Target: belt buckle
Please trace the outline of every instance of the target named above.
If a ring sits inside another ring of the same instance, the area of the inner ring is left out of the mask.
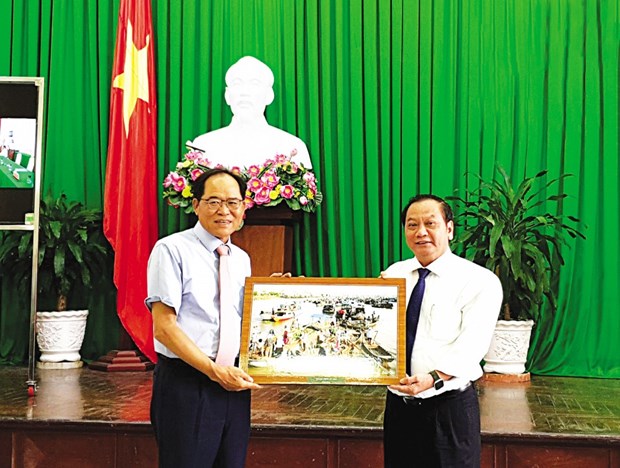
[[[418,398],[403,396],[402,395],[402,399],[404,403],[407,406],[412,405],[416,404],[414,405],[420,406],[422,399]]]

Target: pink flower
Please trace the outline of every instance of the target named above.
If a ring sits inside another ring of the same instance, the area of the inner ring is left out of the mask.
[[[246,195],[245,200],[246,208],[248,209],[252,208],[255,204],[253,200],[250,196]]]
[[[211,167],[211,162],[207,159],[205,155],[201,153],[200,155],[196,157],[195,162],[197,164],[206,167]]]
[[[175,174],[173,173],[169,173],[166,177],[163,183],[163,186],[167,188],[173,185],[173,181],[172,174]]]
[[[280,193],[282,197],[286,199],[290,199],[293,197],[294,193],[294,187],[290,185],[282,185],[280,189]]]
[[[205,172],[203,170],[199,168],[196,168],[192,170],[190,174],[191,175],[191,179],[194,181],[201,175]]]
[[[282,164],[286,162],[291,158],[283,154],[279,154],[275,156],[275,162],[278,164]]]
[[[234,166],[230,169],[232,173],[236,175],[240,175],[241,173],[241,168],[237,166]]]
[[[269,203],[271,200],[269,194],[270,196],[270,190],[267,186],[263,186],[259,191],[255,193],[254,202],[258,205]]]
[[[274,171],[270,170],[269,170],[260,178],[263,182],[269,189],[273,189],[278,183],[280,179]]]
[[[296,148],[295,148],[291,150],[290,156],[291,158],[297,154],[298,152]]]
[[[261,169],[259,166],[255,165],[250,165],[247,171],[250,176],[253,177],[257,177],[261,170]]]
[[[183,177],[175,173],[171,173],[173,185],[174,190],[178,192],[182,192],[185,187],[186,187],[187,183],[186,179]]]
[[[302,205],[306,205],[308,204],[308,200],[305,196],[301,196],[299,199],[299,203]]]
[[[247,183],[247,187],[250,192],[256,193],[264,186],[263,182],[255,177],[252,177]]]
[[[315,177],[314,173],[310,172],[306,172],[303,176],[303,180],[307,182],[307,183],[314,182],[315,182]]]
[[[189,151],[185,156],[186,159],[192,161],[193,161],[199,158],[205,154],[199,151]]]

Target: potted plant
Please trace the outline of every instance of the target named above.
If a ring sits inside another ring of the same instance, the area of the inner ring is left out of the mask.
[[[585,238],[583,234],[566,222],[579,223],[577,218],[544,211],[543,207],[548,203],[557,203],[568,196],[563,193],[546,196],[547,189],[571,174],[564,174],[546,183],[545,177],[548,171],[544,170],[532,177],[527,177],[515,188],[507,173],[499,166],[500,177],[490,182],[481,181],[478,189],[467,192],[466,198],[450,197],[462,210],[457,216],[457,223],[462,227],[457,243],[466,257],[496,273],[500,279],[503,287],[504,300],[490,350],[485,359],[484,371],[511,374],[520,374],[524,372],[532,327],[540,317],[540,311],[544,298],[548,299],[552,311],[556,306],[556,295],[553,285],[559,269],[564,263],[560,247],[567,242],[565,236]]]
[[[38,271],[38,303],[56,303],[56,310],[48,312],[37,312],[36,324],[37,342],[41,351],[40,363],[74,362],[76,367],[81,365],[79,351],[82,345],[88,312],[85,308],[88,297],[80,293],[92,286],[93,279],[105,271],[108,248],[102,229],[102,216],[100,211],[85,208],[80,202],[70,202],[63,193],[59,198],[41,200],[39,218]],[[25,289],[29,285],[32,266],[32,231],[7,231],[1,234],[0,251],[0,274],[9,273],[19,288]],[[66,310],[69,302],[81,310]]]

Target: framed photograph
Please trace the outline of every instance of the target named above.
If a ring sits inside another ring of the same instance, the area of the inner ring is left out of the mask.
[[[240,357],[240,367],[253,377],[257,383],[289,383],[386,385],[396,383],[405,373],[405,279],[335,278],[303,278],[251,277],[246,279]]]

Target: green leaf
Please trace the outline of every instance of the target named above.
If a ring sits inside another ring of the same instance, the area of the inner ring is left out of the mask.
[[[54,269],[54,273],[62,282],[66,278],[64,269],[65,267],[65,252],[64,247],[59,247],[55,250],[53,260]]]
[[[59,221],[50,221],[49,224],[49,228],[51,231],[52,236],[57,239],[60,239],[61,235],[62,223]]]
[[[498,241],[502,234],[504,227],[504,222],[499,222],[493,226],[491,230],[490,236],[489,247],[489,254],[492,258],[495,254],[496,246]]]
[[[82,263],[83,259],[82,251],[80,247],[74,241],[70,240],[67,242],[67,246],[73,255],[75,259],[78,263]]]
[[[289,206],[292,210],[298,210],[303,207],[302,206],[297,199],[288,199],[287,202]]]

